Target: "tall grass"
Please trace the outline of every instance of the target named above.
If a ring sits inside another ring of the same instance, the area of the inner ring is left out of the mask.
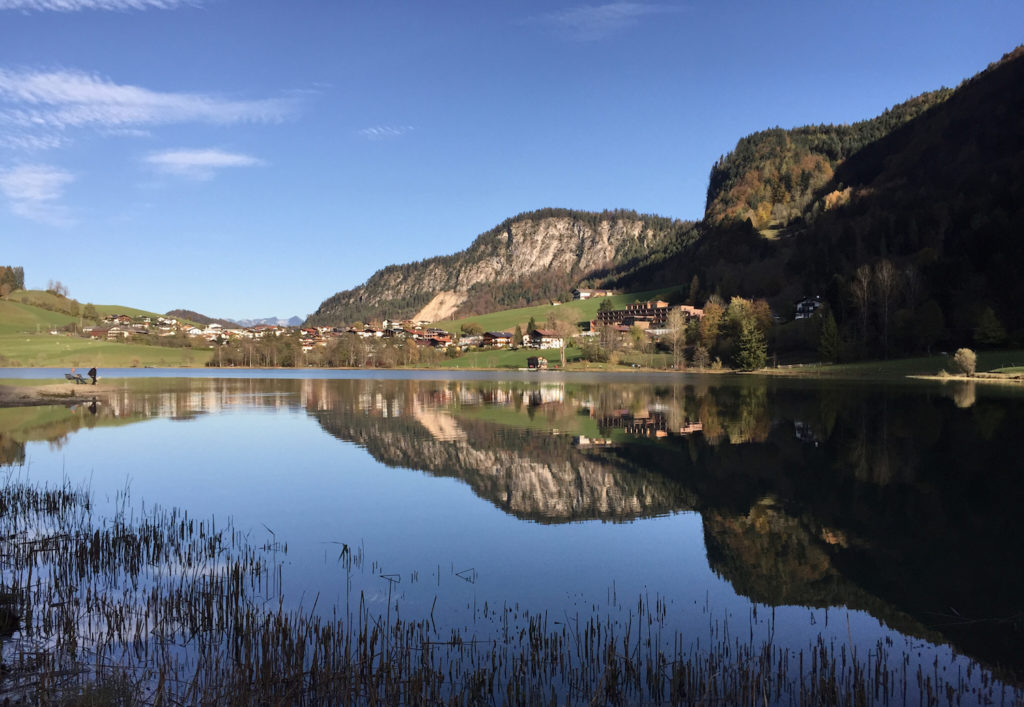
[[[258,547],[229,523],[194,518],[177,509],[134,510],[125,494],[112,518],[95,518],[89,494],[71,487],[41,488],[9,479],[0,492],[0,617],[4,669],[0,674],[0,696],[17,701],[78,704],[563,704],[902,704],[906,702],[967,704],[1022,700],[1022,692],[994,681],[986,671],[948,673],[937,664],[930,671],[882,640],[864,655],[845,643],[819,638],[800,651],[776,645],[773,638],[755,639],[756,607],[749,632],[732,632],[726,620],[709,620],[707,634],[696,639],[668,630],[669,604],[664,598],[640,596],[624,621],[599,614],[551,616],[509,606],[481,608],[480,620],[491,628],[482,636],[437,626],[432,615],[405,619],[390,598],[383,615],[361,594],[343,606],[285,609],[280,562],[288,546],[277,539]],[[348,571],[364,557],[344,546],[338,559]]]

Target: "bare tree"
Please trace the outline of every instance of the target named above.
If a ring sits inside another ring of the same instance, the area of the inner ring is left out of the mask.
[[[857,270],[850,288],[860,319],[862,342],[866,344],[868,327],[869,308],[872,296],[872,272],[870,266],[863,264]]]
[[[894,301],[899,293],[901,285],[901,275],[889,259],[884,259],[877,263],[874,269],[874,284],[881,328],[883,352],[888,357],[888,333],[890,312]]]
[[[685,367],[686,327],[688,318],[680,308],[675,308],[670,311],[666,320],[666,327],[669,331],[667,336],[673,356],[673,368],[678,369]]]
[[[567,314],[558,310],[554,310],[550,315],[547,322],[547,328],[555,332],[562,342],[560,352],[562,369],[566,363],[566,348],[570,340],[579,334],[579,329],[574,321],[571,320]]]

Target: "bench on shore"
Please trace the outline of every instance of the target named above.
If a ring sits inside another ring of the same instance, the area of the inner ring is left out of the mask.
[[[69,373],[65,373],[65,378],[69,381],[73,381],[77,384],[86,384],[87,382],[85,378],[79,373],[73,374]]]

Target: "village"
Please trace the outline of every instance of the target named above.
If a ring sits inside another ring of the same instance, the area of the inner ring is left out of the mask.
[[[431,349],[450,357],[474,350],[562,350],[571,345],[603,347],[614,350],[663,348],[669,347],[668,341],[676,328],[696,325],[704,316],[704,309],[686,304],[671,305],[665,300],[634,302],[614,309],[607,298],[590,321],[567,321],[555,317],[541,325],[517,325],[514,331],[482,331],[480,326],[465,321],[457,333],[434,326],[429,321],[389,320],[361,323],[346,327],[330,326],[298,327],[264,324],[245,327],[216,322],[201,325],[167,316],[112,314],[105,316],[99,325],[80,328],[81,336],[95,340],[215,349],[236,342],[283,338],[304,354],[326,351],[347,340],[367,344],[393,342]],[[794,303],[794,319],[809,318],[823,303],[819,297],[810,297]],[[611,297],[613,291],[579,289],[572,291],[575,300]],[[525,363],[529,369],[546,369],[549,363],[543,356],[530,356]]]

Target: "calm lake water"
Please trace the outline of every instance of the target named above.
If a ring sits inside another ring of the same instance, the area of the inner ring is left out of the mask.
[[[880,640],[893,647],[890,657],[946,675],[967,674],[975,661],[1012,686],[1024,675],[1024,474],[1024,396],[1017,390],[960,384],[871,386],[719,376],[382,373],[279,371],[147,371],[100,371],[119,390],[110,401],[91,406],[0,409],[0,465],[10,477],[48,484],[89,484],[101,512],[113,512],[127,488],[132,506],[174,506],[233,525],[285,561],[279,587],[289,604],[328,611],[360,601],[413,618],[431,616],[439,623],[486,639],[502,632],[504,614],[545,614],[556,624],[605,615],[626,625],[636,620],[637,598],[664,604],[669,627],[696,644],[723,635],[766,637],[799,650],[821,639],[869,654]],[[0,376],[53,377],[53,371],[10,369]]]

